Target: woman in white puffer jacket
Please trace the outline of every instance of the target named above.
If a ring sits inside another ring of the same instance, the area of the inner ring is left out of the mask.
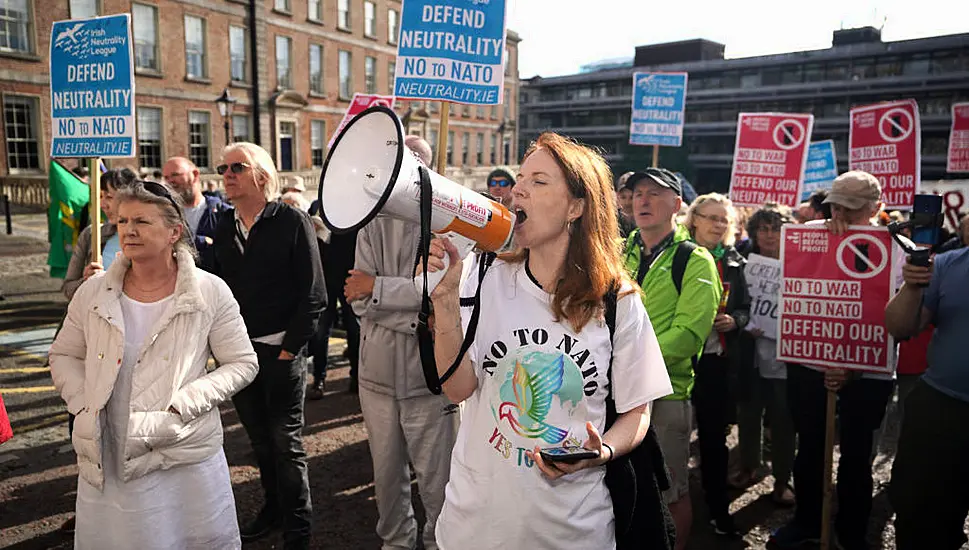
[[[50,350],[51,374],[70,412],[77,415],[73,435],[79,470],[75,542],[76,549],[236,548],[241,547],[218,406],[253,381],[259,366],[236,302],[224,281],[195,267],[195,253],[181,208],[166,186],[152,182],[141,182],[117,195],[118,227],[123,257],[102,274],[92,277],[81,286],[68,307],[67,317]],[[219,368],[207,373],[208,357],[213,355]]]

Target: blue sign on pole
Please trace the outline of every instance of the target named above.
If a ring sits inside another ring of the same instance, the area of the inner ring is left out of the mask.
[[[838,175],[837,162],[833,140],[822,141],[809,143],[808,157],[802,190],[801,202],[806,201],[812,193],[820,189],[830,189],[833,181]]]
[[[449,101],[458,103],[480,105],[497,105],[503,102],[503,90],[505,39],[505,0],[405,0],[402,5],[401,26],[395,72],[395,95],[399,98]]]
[[[635,73],[633,77],[633,99],[630,132],[630,145],[653,145],[678,147],[682,145],[685,103],[688,77],[687,73]]]
[[[132,157],[135,153],[135,85],[129,15],[123,14],[82,20],[59,21],[53,24],[50,51],[50,73],[52,108],[52,157]]]

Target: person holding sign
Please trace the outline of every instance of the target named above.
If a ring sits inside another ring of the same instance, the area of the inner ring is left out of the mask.
[[[781,547],[793,547],[818,538],[821,530],[823,495],[822,485],[825,459],[826,399],[828,390],[837,391],[840,408],[840,456],[837,479],[837,515],[835,523],[835,532],[839,545],[847,550],[867,548],[866,533],[872,506],[872,451],[876,431],[880,426],[894,387],[893,374],[864,373],[858,376],[843,369],[788,364],[788,403],[798,437],[798,448],[794,468],[794,480],[797,491],[796,513],[793,520],[773,534],[771,540]],[[836,177],[825,203],[831,204],[832,218],[824,222],[834,234],[843,234],[853,225],[869,225],[881,209],[881,186],[877,178],[867,172],[851,171]]]
[[[923,549],[956,550],[967,541],[964,526],[969,509],[969,437],[965,427],[969,419],[969,371],[966,367],[965,342],[969,329],[969,294],[965,289],[969,274],[969,249],[965,248],[937,255],[929,268],[910,264],[903,266],[904,285],[886,308],[886,327],[896,338],[913,338],[933,322],[937,327],[929,351],[927,370],[907,398],[889,492],[889,499],[895,511],[896,545],[899,550],[919,550]]]
[[[741,469],[730,481],[735,488],[745,488],[755,481],[762,462],[764,416],[766,412],[771,432],[771,462],[774,485],[772,499],[777,505],[790,506],[796,502],[790,483],[796,444],[795,433],[787,403],[786,388],[787,370],[785,364],[776,360],[777,316],[781,269],[780,263],[781,225],[793,222],[789,208],[771,202],[754,213],[748,223],[748,232],[753,246],[744,271],[753,296],[750,321],[745,329],[754,340],[754,372],[742,382],[738,407],[738,429]]]
[[[257,357],[246,336],[246,328],[238,306],[225,282],[196,267],[196,253],[180,205],[165,185],[145,181],[119,192],[117,214],[122,255],[106,272],[82,285],[68,306],[67,317],[50,350],[50,368],[54,384],[77,419],[72,439],[78,457],[77,520],[74,547],[81,550],[196,548],[241,548],[241,544],[227,460],[222,448],[223,434],[219,406],[257,377]],[[218,368],[207,373],[208,357],[214,356]]]
[[[696,377],[692,399],[697,424],[702,482],[706,500],[717,534],[733,536],[739,533],[729,510],[727,491],[728,452],[726,437],[730,408],[734,401],[731,396],[744,360],[740,336],[749,320],[750,296],[744,274],[745,259],[734,249],[736,213],[730,200],[721,194],[713,193],[698,197],[689,208],[684,224],[692,235],[695,242],[709,251],[714,258],[724,290],[713,328],[705,342],[703,354],[695,366]]]
[[[626,277],[615,241],[615,206],[609,168],[597,152],[555,134],[543,133],[525,154],[512,198],[517,221],[513,238],[520,249],[496,260],[480,284],[480,317],[471,348],[442,388],[451,401],[464,404],[462,421],[454,448],[444,507],[437,524],[437,542],[443,550],[462,550],[528,547],[564,550],[611,549],[616,548],[615,514],[605,479],[607,463],[633,451],[646,437],[650,422],[650,403],[672,391],[655,334],[634,286]],[[459,302],[478,289],[479,279],[471,276],[459,293],[462,262],[453,244],[436,238],[430,245],[429,272],[443,269],[443,256],[448,253],[451,266],[432,294],[436,319],[434,352],[438,369],[445,370],[457,359],[471,315]],[[618,291],[614,337],[604,321],[605,295]],[[613,401],[619,417],[606,429],[607,399]]]

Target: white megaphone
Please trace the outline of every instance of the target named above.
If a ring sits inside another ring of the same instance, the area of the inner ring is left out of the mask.
[[[450,180],[427,168],[418,157],[405,147],[403,128],[395,112],[385,106],[373,106],[351,120],[336,139],[323,166],[319,187],[319,196],[324,223],[335,233],[345,233],[361,228],[379,214],[420,225],[420,192],[422,171],[429,179],[432,192],[430,229],[438,235],[448,237],[464,259],[476,246],[482,250],[496,252],[510,246],[515,222],[515,216],[504,206]],[[432,291],[444,276],[446,270],[428,274],[428,292]],[[419,293],[423,288],[423,274],[414,279]]]

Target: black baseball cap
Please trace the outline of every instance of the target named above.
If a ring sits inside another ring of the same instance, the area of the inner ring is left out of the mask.
[[[655,183],[663,187],[673,190],[678,196],[682,196],[682,188],[679,180],[671,171],[661,168],[647,168],[644,170],[635,172],[629,176],[624,185],[627,189],[634,190],[636,185],[645,179]]]

